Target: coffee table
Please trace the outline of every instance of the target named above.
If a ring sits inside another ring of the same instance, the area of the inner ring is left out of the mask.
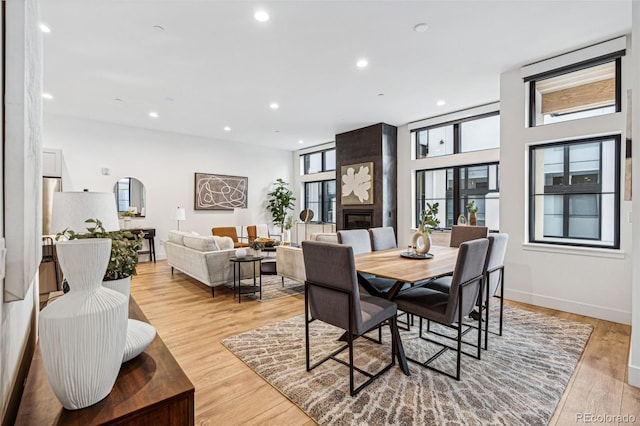
[[[257,291],[261,300],[262,280],[261,268],[258,268],[258,276],[256,274],[255,262],[260,262],[265,258],[261,256],[246,256],[244,257],[232,257],[228,259],[233,263],[233,284],[234,298],[236,294],[236,280],[238,287],[238,302],[241,303],[241,295],[250,293],[255,294]],[[241,280],[241,265],[244,263],[251,263],[253,271],[253,285],[242,285]],[[259,286],[256,280],[257,277],[259,278]]]

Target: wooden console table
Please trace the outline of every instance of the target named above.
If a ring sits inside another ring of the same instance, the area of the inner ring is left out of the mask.
[[[100,402],[84,409],[71,411],[64,409],[52,391],[45,373],[40,350],[37,346],[30,368],[15,425],[168,425],[194,425],[194,387],[160,337],[156,335],[155,339],[143,353],[129,362],[123,364],[115,384],[110,394]],[[129,309],[129,318],[148,321],[135,301],[131,297]]]
[[[144,237],[148,242],[149,250],[138,251],[138,255],[148,254],[151,261],[156,262],[156,256],[154,239],[156,234],[156,228],[135,228],[137,229],[132,229],[124,230],[130,232],[135,235],[139,235],[140,233],[144,232]]]

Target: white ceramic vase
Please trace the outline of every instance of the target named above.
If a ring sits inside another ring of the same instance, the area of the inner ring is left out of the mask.
[[[85,239],[59,242],[56,247],[61,269],[71,286],[71,291],[50,304],[39,313],[39,337],[44,367],[53,392],[65,408],[71,410],[80,409],[97,403],[109,394],[116,380],[122,360],[127,333],[128,299],[122,294],[103,287],[102,280],[108,264],[111,248],[111,239]]]
[[[117,291],[122,294],[129,298],[130,292],[131,276],[117,280],[103,281],[102,283],[104,287]]]
[[[156,334],[156,329],[148,323],[132,319],[128,319],[128,326],[127,337],[122,360],[123,363],[128,361],[134,358],[143,352],[151,343],[154,339]]]
[[[412,245],[415,249],[416,254],[422,255],[427,254],[431,247],[431,235],[429,234],[425,235],[424,228],[422,224],[420,224],[418,230],[414,234],[412,238]]]

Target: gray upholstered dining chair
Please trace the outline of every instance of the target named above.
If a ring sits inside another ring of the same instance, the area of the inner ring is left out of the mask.
[[[401,345],[395,317],[397,310],[396,303],[377,297],[360,294],[356,273],[352,247],[333,243],[310,241],[303,241],[302,245],[306,276],[305,287],[305,313],[306,369],[310,371],[331,358],[349,367],[350,383],[350,395],[354,395],[394,365],[397,345]],[[376,373],[370,373],[354,366],[353,357],[353,341],[386,321],[390,324],[392,340],[391,362]],[[312,365],[310,359],[309,325],[316,319],[344,330],[347,344]],[[369,378],[356,388],[354,378],[355,370]],[[345,349],[349,349],[349,361],[347,362],[335,357]]]
[[[384,250],[388,249],[397,248],[395,233],[394,229],[391,227],[380,227],[376,228],[370,228],[368,231],[370,235],[372,249],[373,251]]]
[[[498,333],[492,333],[502,336],[504,303],[504,260],[509,236],[505,233],[496,233],[488,235],[489,245],[487,258],[484,271],[485,277],[484,285],[485,291],[482,297],[482,302],[479,296],[477,303],[479,306],[481,303],[485,314],[485,332],[484,349],[488,348],[489,318],[489,303],[492,297],[496,296],[498,288],[500,288],[500,296],[499,329]],[[440,291],[445,293],[449,293],[452,279],[449,275],[430,281],[427,286],[432,289]]]
[[[368,253],[372,251],[370,235],[368,231],[364,229],[355,229],[353,230],[341,230],[337,232],[337,237],[340,244],[352,246],[354,255],[364,253]],[[384,297],[397,282],[394,280],[385,278],[377,277],[371,274],[358,274],[359,282],[369,294],[380,297]]]
[[[486,238],[488,234],[488,227],[477,226],[457,225],[453,225],[451,230],[450,247],[459,247],[461,243],[475,239]]]
[[[462,349],[463,340],[463,320],[475,307],[478,296],[482,291],[483,275],[489,243],[488,239],[477,239],[460,245],[449,293],[445,293],[426,287],[414,287],[399,295],[394,299],[399,309],[419,317],[419,336],[423,339],[441,346],[441,350],[424,362],[413,359],[407,356],[408,359],[427,368],[453,378],[460,380],[461,353],[479,359],[481,358],[481,319],[478,318],[477,345],[473,345],[477,350],[476,354],[466,353]],[[423,319],[435,322],[456,330],[456,347],[454,348],[441,342],[423,336]],[[432,362],[449,349],[456,349],[456,370],[455,375],[432,366]]]

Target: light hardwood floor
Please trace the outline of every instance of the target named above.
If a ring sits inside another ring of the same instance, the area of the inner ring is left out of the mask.
[[[248,301],[238,304],[229,289],[217,287],[215,298],[211,298],[210,288],[178,272],[172,276],[166,260],[155,263],[141,263],[132,282],[131,293],[195,386],[195,420],[197,425],[315,425],[308,416],[229,352],[220,342],[229,336],[304,313],[304,296],[300,295],[262,302]],[[627,367],[630,333],[630,326],[518,303],[508,302],[521,308],[582,322],[588,322],[595,328],[584,353],[549,424],[556,425],[583,424],[577,418],[578,413],[590,413],[596,415],[633,415],[640,425],[640,390],[625,383]]]

